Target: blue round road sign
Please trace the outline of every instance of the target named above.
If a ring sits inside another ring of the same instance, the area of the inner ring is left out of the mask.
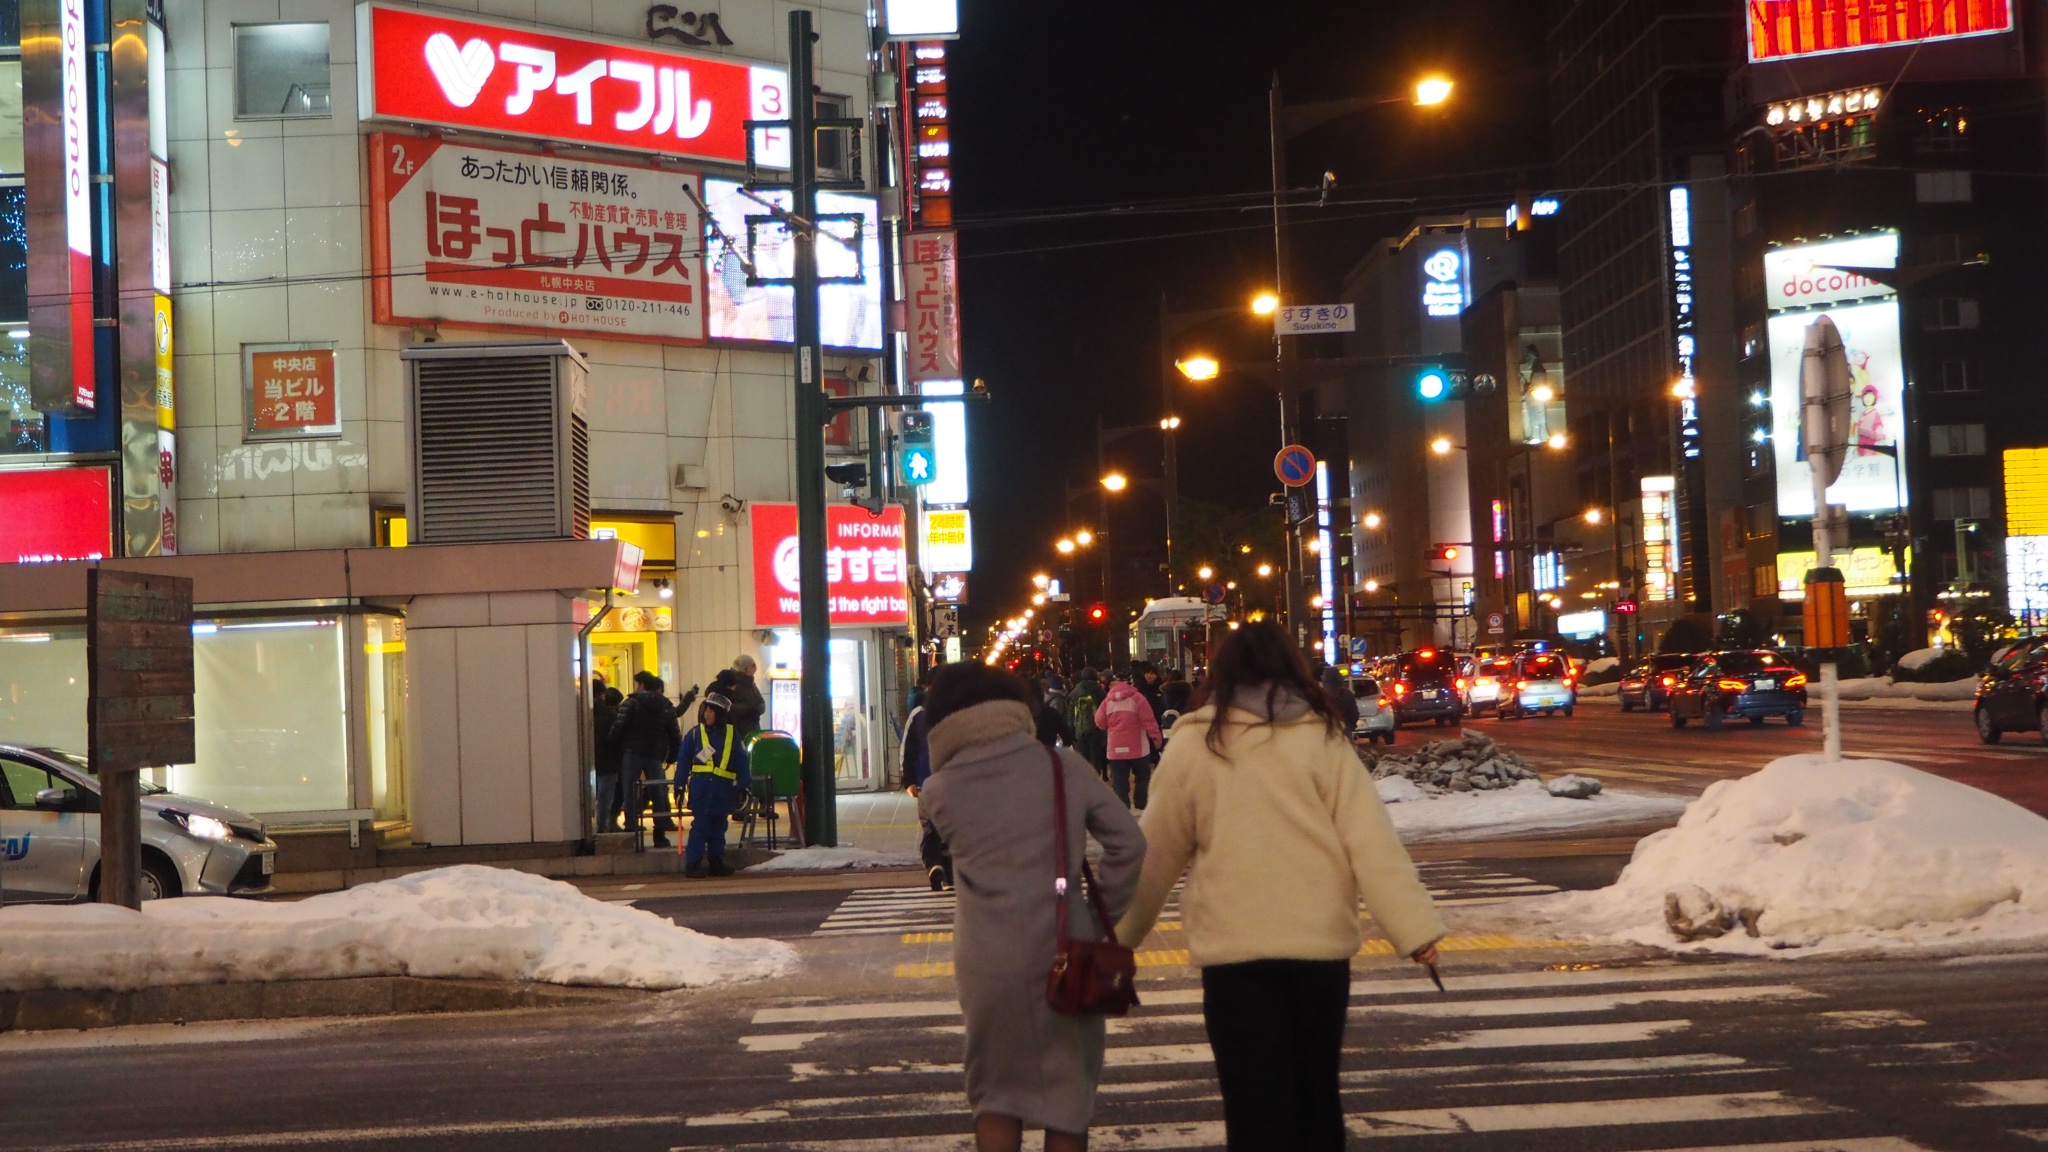
[[[1290,487],[1298,487],[1311,483],[1315,474],[1316,460],[1309,448],[1299,445],[1287,445],[1275,457],[1274,468],[1277,478]]]

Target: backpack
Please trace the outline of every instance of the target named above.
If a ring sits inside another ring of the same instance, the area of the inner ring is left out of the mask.
[[[1095,721],[1095,712],[1102,699],[1098,689],[1091,685],[1084,685],[1075,689],[1072,695],[1072,724],[1077,737],[1101,731]]]

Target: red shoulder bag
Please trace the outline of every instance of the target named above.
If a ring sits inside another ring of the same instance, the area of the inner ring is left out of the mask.
[[[1053,767],[1057,918],[1056,953],[1047,986],[1047,1001],[1054,1011],[1068,1015],[1122,1016],[1139,1003],[1135,988],[1135,953],[1119,943],[1098,886],[1084,858],[1082,873],[1089,901],[1103,934],[1102,940],[1077,940],[1069,937],[1067,813],[1063,765],[1056,750],[1047,749]]]

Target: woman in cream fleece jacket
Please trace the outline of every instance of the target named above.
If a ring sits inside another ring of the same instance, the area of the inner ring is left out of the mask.
[[[1228,636],[1211,664],[1207,704],[1181,718],[1160,761],[1141,825],[1148,847],[1136,897],[1118,929],[1122,942],[1134,947],[1150,932],[1175,882],[1187,874],[1180,905],[1191,962],[1202,969],[1205,1019],[1220,1076],[1229,1149],[1341,1151],[1345,1142],[1338,1075],[1350,986],[1350,960],[1361,947],[1360,900],[1399,953],[1430,964],[1445,929],[1333,707],[1284,631],[1270,622],[1249,623]]]

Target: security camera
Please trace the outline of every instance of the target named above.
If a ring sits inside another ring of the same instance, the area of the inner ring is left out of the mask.
[[[722,511],[729,515],[739,515],[745,508],[747,502],[731,494],[725,494],[720,497],[719,504]]]

